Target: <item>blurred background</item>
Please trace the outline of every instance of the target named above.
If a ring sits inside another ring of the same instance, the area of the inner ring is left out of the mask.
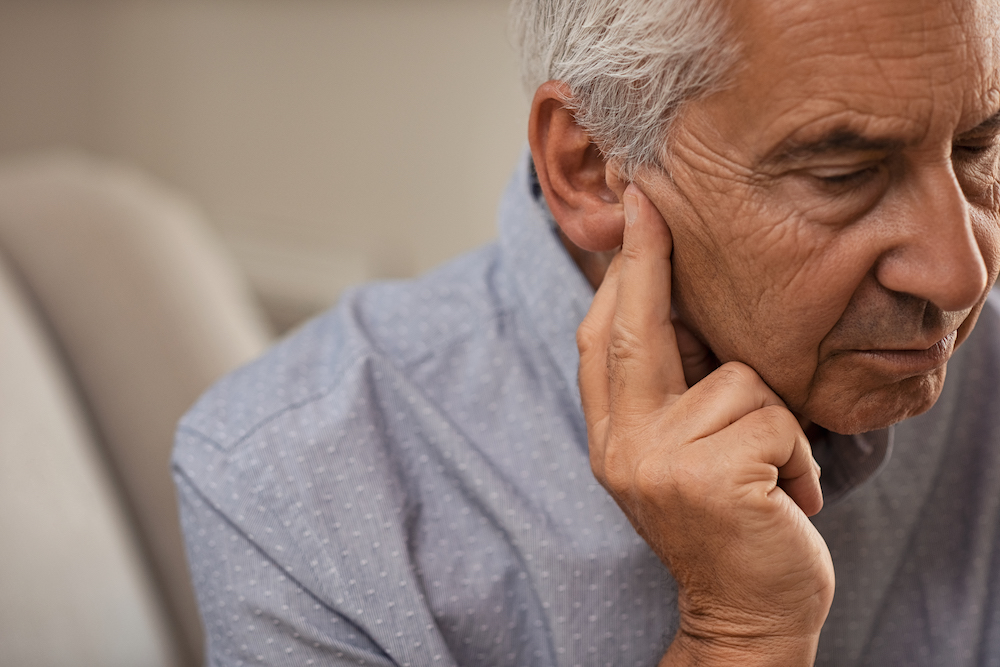
[[[44,147],[75,147],[131,162],[195,199],[231,249],[280,330],[334,301],[343,286],[371,278],[410,276],[493,237],[495,204],[524,142],[527,106],[506,32],[507,0],[0,0],[0,154],[20,153]]]
[[[259,354],[281,334],[334,303],[345,287],[367,280],[413,276],[494,237],[496,203],[523,147],[528,107],[506,31],[507,0],[0,0],[0,666],[180,666],[201,664],[203,637],[186,568],[168,464],[176,420],[214,380]]]

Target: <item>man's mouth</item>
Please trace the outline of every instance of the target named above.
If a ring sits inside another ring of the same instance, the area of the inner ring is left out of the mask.
[[[920,345],[898,348],[858,350],[858,353],[864,356],[880,370],[889,375],[904,377],[911,377],[928,373],[944,365],[950,358],[954,350],[957,334],[956,330],[927,347]]]

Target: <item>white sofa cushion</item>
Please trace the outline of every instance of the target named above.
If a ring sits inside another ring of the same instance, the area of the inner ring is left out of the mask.
[[[202,633],[184,555],[169,464],[174,429],[179,418],[212,381],[263,351],[271,336],[251,297],[247,285],[217,241],[200,212],[183,197],[131,167],[76,154],[58,153],[0,162],[0,246],[36,306],[69,370],[125,498],[162,599],[167,603],[172,634],[186,664],[200,662]]]
[[[125,516],[60,361],[8,272],[0,265],[0,565],[0,665],[81,666],[97,667],[175,664],[164,614]]]

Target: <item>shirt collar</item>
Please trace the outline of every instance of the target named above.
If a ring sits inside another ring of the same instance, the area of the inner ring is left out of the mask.
[[[892,449],[894,437],[894,427],[890,427],[856,435],[842,435],[827,431],[811,441],[814,457],[822,468],[821,481],[825,504],[829,505],[842,499],[880,472],[888,462]]]
[[[502,199],[499,212],[499,235],[505,265],[513,276],[521,306],[526,312],[528,322],[558,368],[575,405],[581,405],[577,379],[579,360],[575,340],[576,330],[587,312],[595,292],[570,256],[559,238],[554,222],[538,187],[530,152],[526,149]],[[847,436],[825,431],[812,440],[814,455],[823,470],[821,480],[826,503],[837,502],[876,474],[886,465],[892,448],[893,432],[891,428]]]

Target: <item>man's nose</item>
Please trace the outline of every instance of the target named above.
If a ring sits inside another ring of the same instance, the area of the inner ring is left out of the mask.
[[[950,166],[937,166],[925,169],[901,197],[895,212],[899,217],[888,223],[891,229],[887,248],[878,261],[875,276],[884,287],[928,301],[944,311],[959,311],[971,308],[981,299],[986,289],[988,277],[986,266],[972,227],[968,202]]]

